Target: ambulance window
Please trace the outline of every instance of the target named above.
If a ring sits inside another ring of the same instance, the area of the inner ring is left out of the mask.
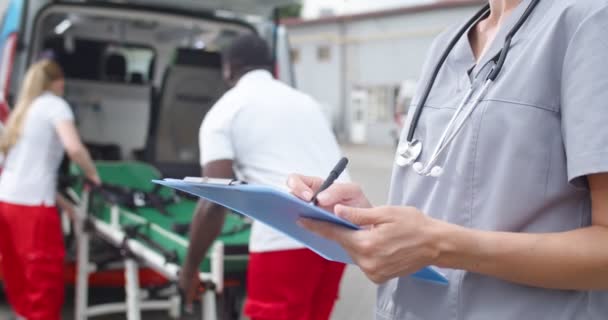
[[[126,71],[127,81],[133,83],[141,83],[146,82],[151,78],[149,73],[151,72],[150,67],[155,54],[153,49],[144,47],[135,47],[113,46],[107,48],[106,56],[111,53],[120,55],[125,58],[126,66]]]
[[[75,39],[67,37],[54,37],[45,40],[43,52],[52,52],[52,56],[57,60],[64,70],[66,77],[71,79],[94,80],[109,82],[118,82],[142,84],[147,83],[150,77],[150,65],[155,56],[155,52],[152,48],[141,46],[125,44],[112,44],[107,42],[81,39]]]

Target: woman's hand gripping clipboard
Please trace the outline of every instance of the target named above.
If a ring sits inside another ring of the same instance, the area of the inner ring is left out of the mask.
[[[183,180],[174,179],[154,180],[153,182],[167,187],[182,191],[218,204],[253,219],[261,222],[289,237],[301,243],[326,259],[353,265],[352,260],[344,249],[335,242],[325,239],[302,228],[297,223],[298,219],[303,217],[333,223],[354,230],[360,230],[358,226],[318,207],[311,203],[306,202],[295,197],[290,194],[267,186],[244,184],[229,180],[201,178],[187,178]],[[412,275],[416,278],[442,284],[448,284],[447,279],[433,267],[427,267]]]

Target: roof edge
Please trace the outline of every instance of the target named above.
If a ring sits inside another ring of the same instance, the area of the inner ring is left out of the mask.
[[[341,23],[359,20],[372,19],[381,17],[437,10],[463,7],[477,5],[482,5],[488,1],[484,0],[446,0],[444,1],[438,1],[434,3],[394,8],[374,11],[354,14],[341,15],[311,19],[292,18],[282,19],[281,24],[289,27],[294,26],[323,25],[321,24]]]

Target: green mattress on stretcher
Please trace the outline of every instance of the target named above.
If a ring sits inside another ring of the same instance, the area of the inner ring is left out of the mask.
[[[120,203],[119,223],[123,231],[132,230],[133,238],[160,254],[174,260],[178,264],[182,264],[185,258],[189,241],[186,234],[175,231],[177,225],[183,226],[191,222],[197,201],[184,196],[180,196],[170,189],[155,187],[151,180],[161,178],[160,173],[153,166],[139,162],[96,162],[96,166],[104,185],[133,191],[153,194],[167,201],[162,206],[162,210],[153,206],[128,206]],[[228,213],[226,219],[222,233],[218,240],[223,242],[225,254],[224,263],[224,274],[245,274],[248,258],[247,248],[250,235],[250,222],[244,218],[234,213]],[[89,214],[100,220],[110,224],[112,219],[111,211],[114,204],[121,202],[108,200],[108,196],[93,190],[89,203]],[[200,266],[201,272],[209,272],[210,268],[209,255]],[[80,193],[82,189],[82,182],[73,182],[71,186],[76,193]],[[69,172],[75,176],[82,175],[76,166],[72,166]]]

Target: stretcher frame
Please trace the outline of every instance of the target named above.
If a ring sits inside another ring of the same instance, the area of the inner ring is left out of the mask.
[[[167,262],[166,258],[135,240],[129,238],[126,233],[122,231],[118,222],[118,217],[122,209],[116,205],[111,207],[112,218],[109,224],[87,213],[90,191],[84,189],[80,198],[72,189],[71,195],[77,202],[76,219],[74,223],[77,245],[77,262],[75,308],[75,320],[86,320],[92,317],[111,314],[126,313],[128,320],[141,320],[141,311],[166,310],[172,319],[178,319],[181,315],[181,299],[178,292],[164,300],[148,300],[141,293],[138,276],[139,265],[145,265],[166,277],[169,281],[177,283],[180,266],[171,262]],[[102,238],[109,243],[123,251],[124,263],[126,301],[122,303],[109,303],[92,306],[88,305],[88,276],[98,268],[89,261],[90,249],[90,244],[92,233]],[[201,296],[202,320],[217,320],[217,295],[222,293],[224,285],[224,244],[220,241],[216,241],[211,252],[211,267],[209,273],[199,272],[199,278],[205,289]]]

